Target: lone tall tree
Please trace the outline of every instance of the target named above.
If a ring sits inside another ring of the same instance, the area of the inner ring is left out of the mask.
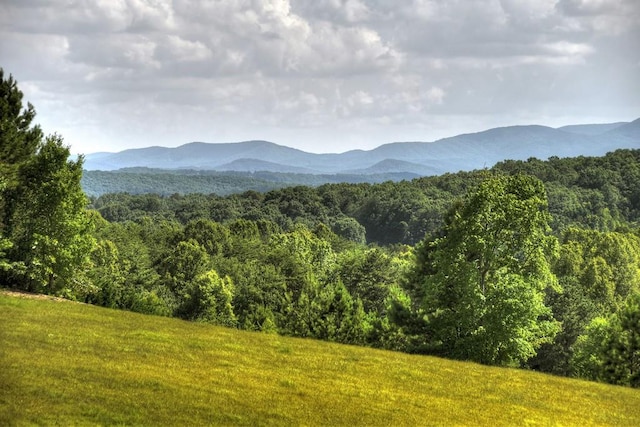
[[[558,329],[543,301],[545,288],[553,286],[556,280],[550,269],[549,259],[557,244],[554,238],[547,235],[549,217],[544,187],[537,178],[521,175],[492,177],[485,180],[461,202],[450,210],[440,237],[426,240],[419,246],[417,259],[421,260],[413,275],[422,298],[422,305],[428,324],[429,344],[433,351],[444,356],[489,364],[516,365],[535,355],[538,347],[552,338]]]

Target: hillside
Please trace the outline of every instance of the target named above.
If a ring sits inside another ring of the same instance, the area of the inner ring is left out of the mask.
[[[194,169],[224,171],[230,170],[248,172],[265,170],[273,172],[319,174],[366,174],[386,172],[432,175],[491,167],[504,159],[523,160],[533,157],[545,160],[550,157],[600,156],[617,149],[626,148],[640,148],[640,119],[629,123],[620,123],[565,126],[557,129],[536,125],[495,128],[480,132],[454,136],[433,142],[397,142],[383,145],[371,150],[353,150],[338,154],[314,154],[265,141],[250,141],[234,143],[212,143],[194,142],[174,148],[152,147],[126,150],[116,153],[103,153],[87,154],[84,165],[86,170],[114,170],[130,167],[143,167],[165,169]]]
[[[83,425],[87,424],[166,425],[481,425],[640,425],[640,390],[566,379],[519,370],[492,368],[479,365],[266,334],[251,333],[55,300],[34,300],[0,293],[0,349],[4,364],[0,376],[0,425]]]

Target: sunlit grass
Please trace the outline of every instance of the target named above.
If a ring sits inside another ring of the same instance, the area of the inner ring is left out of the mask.
[[[241,331],[66,302],[26,299],[0,293],[0,425],[231,425],[640,425],[640,390],[565,379],[519,370],[491,368],[474,364]]]

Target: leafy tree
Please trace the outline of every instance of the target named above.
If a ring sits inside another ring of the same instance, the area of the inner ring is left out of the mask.
[[[174,315],[189,320],[199,320],[231,326],[235,326],[236,318],[232,308],[233,288],[232,280],[228,277],[220,277],[216,271],[210,268],[210,258],[205,249],[196,241],[192,239],[188,241],[180,241],[173,252],[168,255],[162,262],[160,267],[164,274],[163,280],[172,292],[174,296]]]
[[[288,329],[291,334],[298,336],[307,337],[352,344],[362,344],[366,342],[370,327],[368,320],[359,299],[354,300],[341,283],[329,283],[323,286],[313,281],[307,281],[303,288],[288,320]]]
[[[87,200],[80,186],[82,171],[82,157],[75,161],[68,160],[71,154],[58,135],[47,138],[36,154],[22,164],[18,171],[17,177],[20,184],[15,191],[16,196],[10,237],[14,244],[11,254],[14,260],[24,262],[25,269],[18,279],[24,288],[33,291],[43,291],[51,293],[68,292],[84,292],[80,289],[86,285],[83,274],[89,264],[88,256],[94,243],[91,233],[92,222],[86,210]]]
[[[25,109],[22,102],[23,95],[12,76],[5,80],[4,71],[0,68],[0,239],[8,239],[12,245],[4,244],[9,267],[2,274],[2,281],[27,290],[53,293],[80,294],[87,292],[84,270],[88,265],[88,255],[91,251],[93,240],[89,233],[91,222],[85,210],[87,202],[80,185],[82,173],[82,157],[75,161],[69,160],[70,154],[61,137],[55,135],[44,138],[39,126],[31,124],[36,114],[33,106],[28,103]]]
[[[604,377],[606,381],[611,383],[630,386],[636,388],[640,388],[640,294],[636,294],[628,298],[626,305],[614,318],[612,325],[612,332],[604,350]]]
[[[609,318],[602,317],[594,317],[584,329],[584,333],[578,337],[573,346],[570,363],[571,371],[571,375],[586,379],[598,381],[604,381],[604,365],[603,354],[607,344],[611,340],[612,326]]]
[[[544,188],[538,179],[522,175],[489,177],[449,212],[445,225],[439,237],[427,240],[419,249],[423,253],[416,257],[427,264],[415,266],[421,273],[413,276],[423,279],[420,285],[423,289],[422,306],[429,324],[428,340],[434,352],[449,357],[476,361],[487,364],[518,365],[534,355],[541,344],[552,339],[558,326],[551,318],[551,312],[544,304],[544,290],[555,283],[555,278],[550,269],[550,259],[555,247],[555,239],[547,235],[549,215],[547,211]]]
[[[232,277],[235,288],[233,303],[234,311],[238,319],[238,325],[244,329],[273,332],[286,332],[285,327],[286,319],[291,310],[290,293],[287,289],[286,278],[278,271],[274,265],[262,262],[257,259],[246,260],[242,261],[235,258],[228,258],[224,259],[216,258],[215,264],[220,273]]]
[[[88,302],[99,305],[112,308],[124,308],[123,303],[126,277],[123,270],[124,264],[120,259],[117,246],[111,240],[99,240],[91,253],[92,267],[88,273],[88,277],[96,288],[88,297]]]
[[[363,244],[366,244],[366,229],[353,218],[345,216],[339,216],[332,222],[332,231],[336,234],[350,241]]]
[[[228,253],[230,246],[230,233],[228,229],[221,224],[205,219],[199,219],[188,223],[185,227],[184,232],[184,240],[193,239],[203,246],[209,255],[214,255]]]
[[[221,278],[214,269],[200,274],[180,288],[181,293],[178,296],[179,303],[176,312],[178,316],[190,320],[200,320],[227,326],[236,326],[236,318],[232,307],[233,291],[233,282],[227,277]]]
[[[571,375],[573,370],[570,361],[573,357],[574,345],[579,336],[589,334],[586,329],[594,318],[607,318],[622,307],[629,295],[640,291],[640,271],[637,266],[640,265],[640,239],[632,233],[606,232],[571,227],[563,234],[560,255],[553,268],[562,289],[561,293],[549,292],[548,301],[554,313],[554,317],[562,323],[562,329],[556,336],[553,343],[544,345],[530,366],[536,369],[563,375]]]
[[[0,237],[0,271],[6,271],[10,270],[14,267],[10,261],[6,257],[6,251],[12,247],[12,244],[10,240]]]
[[[571,361],[573,375],[587,379],[640,388],[640,294],[634,294],[629,297],[622,309],[608,318],[600,317],[594,318],[585,330],[584,334],[577,339]]]
[[[396,283],[399,270],[394,266],[392,257],[388,255],[380,248],[373,248],[365,250],[359,248],[342,252],[338,257],[338,272],[340,279],[351,295],[360,299],[366,312],[374,312],[378,314],[383,314],[386,307],[386,300],[389,294],[391,286]]]
[[[209,258],[205,249],[193,239],[188,241],[180,241],[172,252],[162,261],[161,270],[164,274],[168,282],[171,289],[178,294],[183,293],[183,289],[187,283],[192,281],[198,276],[202,274],[208,270]]]

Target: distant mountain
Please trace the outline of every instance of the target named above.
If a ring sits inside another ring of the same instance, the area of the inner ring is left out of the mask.
[[[91,154],[86,157],[85,167],[89,170],[113,170],[128,167],[146,167],[164,169],[203,169],[214,170],[218,167],[242,159],[260,159],[267,162],[288,164],[292,164],[315,154],[309,153],[265,141],[245,141],[247,142],[213,144],[198,142],[189,143],[175,148],[153,147],[126,150],[105,156],[102,152],[97,157]]]
[[[627,122],[616,122],[618,123],[600,124],[572,125],[564,126],[557,129],[559,130],[584,135],[599,135],[612,130],[621,126],[627,124]]]
[[[616,136],[628,138],[630,141],[635,142],[640,139],[640,118],[634,121],[615,128],[606,133],[605,136]]]
[[[437,174],[438,168],[416,163],[393,159],[385,159],[375,164],[368,168],[362,169],[356,169],[346,172],[350,174],[365,175],[388,173],[412,173],[421,176],[433,175]]]
[[[464,134],[431,142],[397,142],[383,145],[371,150],[354,150],[338,154],[314,154],[265,141],[250,141],[234,143],[212,143],[194,142],[174,148],[154,147],[126,150],[116,153],[100,153],[90,154],[85,157],[85,169],[90,170],[114,170],[130,167],[143,167],[163,169],[192,169],[247,172],[265,171],[283,173],[322,174],[381,174],[385,173],[431,175],[490,167],[504,159],[521,160],[534,157],[544,160],[550,157],[600,156],[620,148],[640,148],[640,119],[630,122],[565,126],[557,129],[538,125],[502,127],[476,133]]]
[[[313,174],[318,174],[320,171],[298,167],[255,159],[247,159],[243,158],[213,168],[214,170],[219,171],[255,172],[265,171],[268,172],[290,173]]]

